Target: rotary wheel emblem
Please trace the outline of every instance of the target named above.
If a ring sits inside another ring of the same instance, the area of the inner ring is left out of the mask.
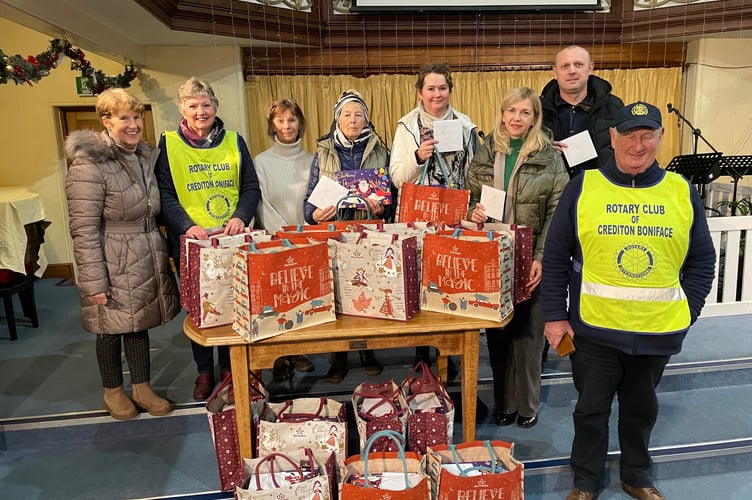
[[[649,249],[639,244],[632,244],[627,246],[618,253],[617,258],[617,265],[619,270],[625,275],[631,278],[638,279],[643,278],[651,272],[654,266],[654,261],[653,256]]]

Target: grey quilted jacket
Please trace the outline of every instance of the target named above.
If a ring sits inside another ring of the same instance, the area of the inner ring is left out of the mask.
[[[133,169],[107,134],[84,130],[72,132],[65,141],[65,153],[70,164],[65,183],[70,229],[78,272],[78,285],[81,297],[83,327],[88,331],[98,334],[120,334],[145,330],[165,323],[175,317],[180,308],[177,286],[169,264],[166,243],[154,219],[160,212],[159,192],[153,172],[158,151],[141,141],[136,152],[141,169]],[[88,297],[100,293],[107,293],[108,305],[92,304]]]

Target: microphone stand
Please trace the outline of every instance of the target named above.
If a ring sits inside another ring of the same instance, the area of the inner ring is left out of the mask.
[[[667,103],[667,108],[669,113],[675,113],[681,122],[684,122],[690,129],[693,135],[693,155],[697,154],[699,139],[702,139],[705,144],[715,153],[719,153],[708,141],[702,134],[701,130],[693,126],[691,122],[676,108],[671,103]],[[737,183],[741,177],[735,169],[731,166],[727,165],[734,180],[733,196],[734,202],[736,201]],[[703,202],[705,199],[705,186],[704,183],[700,192]],[[732,216],[735,215],[735,205],[731,204],[731,210]],[[709,210],[718,211],[714,209],[710,208]]]
[[[671,103],[667,103],[668,113],[675,113],[678,117],[680,121],[685,123],[689,127],[692,132],[693,136],[693,154],[697,154],[698,146],[698,139],[702,139],[703,141],[713,152],[718,153],[718,152],[705,138],[702,134],[701,130],[693,126],[691,122],[683,115],[681,113],[677,108],[673,107]]]

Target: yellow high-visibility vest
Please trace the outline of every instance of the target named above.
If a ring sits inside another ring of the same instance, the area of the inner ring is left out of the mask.
[[[584,171],[582,191],[577,202],[577,235],[583,252],[580,315],[585,324],[598,328],[649,334],[673,333],[689,328],[691,319],[689,306],[679,280],[681,268],[688,252],[690,231],[694,216],[689,190],[691,186],[677,174],[666,172],[664,178],[652,187],[628,187],[615,185],[598,170]]]
[[[239,198],[240,182],[240,155],[237,144],[237,132],[226,131],[222,142],[211,148],[194,148],[184,142],[175,131],[164,132],[168,159],[173,182],[181,205],[196,225],[206,228],[221,226],[229,220],[236,209]]]

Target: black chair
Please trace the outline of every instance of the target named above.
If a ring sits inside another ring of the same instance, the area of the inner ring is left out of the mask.
[[[13,303],[13,295],[18,293],[24,316],[31,319],[32,327],[37,328],[39,324],[35,300],[33,278],[17,274],[17,279],[7,284],[0,284],[0,295],[2,298],[11,341],[17,340],[16,322]]]

